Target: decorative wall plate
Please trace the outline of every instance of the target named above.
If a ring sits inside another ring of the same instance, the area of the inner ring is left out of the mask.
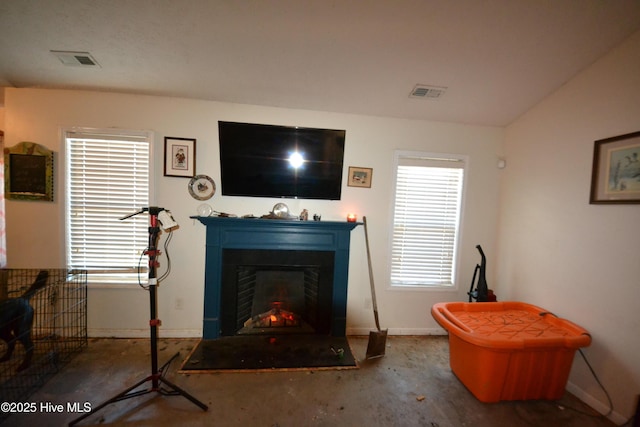
[[[214,195],[216,190],[216,186],[213,180],[209,176],[205,175],[195,175],[190,181],[188,185],[188,189],[190,194],[194,199],[201,200],[208,200]]]

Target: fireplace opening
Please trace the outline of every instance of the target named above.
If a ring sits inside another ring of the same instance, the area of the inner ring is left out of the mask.
[[[271,267],[239,266],[238,271],[238,299],[237,322],[243,326],[238,330],[237,334],[286,333],[314,333],[313,321],[316,315],[318,288],[318,270],[317,266],[295,267]]]
[[[286,251],[240,250],[230,249],[223,251],[221,317],[221,335],[284,334],[328,334],[331,328],[333,275],[333,252],[315,251]]]

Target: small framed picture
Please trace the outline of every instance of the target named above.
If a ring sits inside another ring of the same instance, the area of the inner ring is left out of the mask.
[[[632,133],[595,141],[590,199],[590,204],[640,204],[640,132]]]
[[[356,167],[350,166],[348,170],[348,186],[357,187],[367,188],[371,188],[372,180],[372,168]]]
[[[196,139],[169,137],[165,137],[164,168],[164,176],[192,178],[195,174],[196,158]]]

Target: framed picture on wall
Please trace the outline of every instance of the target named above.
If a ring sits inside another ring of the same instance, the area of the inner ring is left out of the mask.
[[[169,137],[165,137],[164,158],[164,176],[192,178],[195,174],[196,156],[196,139]]]
[[[31,142],[22,142],[14,146],[4,149],[4,165],[5,195],[6,199],[40,201],[47,201],[52,202],[54,198],[54,153],[44,146]]]
[[[590,204],[635,204],[640,203],[640,131],[628,134],[622,135],[595,141],[594,150],[590,199]]]
[[[348,170],[348,186],[357,187],[370,188],[372,183],[372,168],[358,167],[352,167],[350,166]]]

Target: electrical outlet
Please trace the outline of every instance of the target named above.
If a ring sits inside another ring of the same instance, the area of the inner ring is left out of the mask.
[[[183,310],[184,306],[184,302],[182,298],[176,298],[174,308],[177,310]]]

